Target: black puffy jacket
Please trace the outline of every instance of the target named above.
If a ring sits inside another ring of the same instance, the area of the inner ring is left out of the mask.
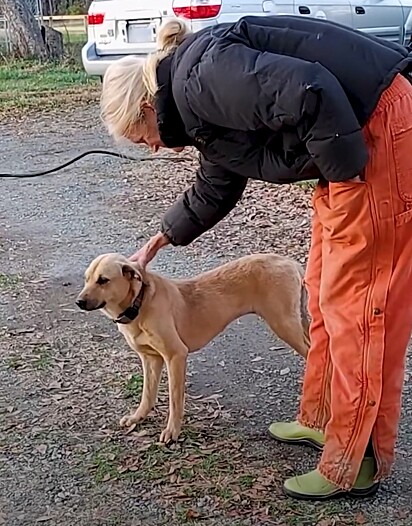
[[[201,152],[201,163],[194,185],[168,210],[163,219],[162,230],[175,245],[186,245],[221,220],[235,205],[241,196],[249,177],[275,183],[289,183],[301,180],[323,178],[331,182],[343,181],[358,175],[366,165],[368,154],[361,129],[370,117],[382,93],[398,73],[409,74],[412,58],[402,46],[374,38],[334,23],[303,17],[278,16],[274,17],[246,17],[233,24],[216,25],[188,36],[172,55],[161,62],[157,71],[159,89],[156,100],[160,135],[166,146],[194,145]]]

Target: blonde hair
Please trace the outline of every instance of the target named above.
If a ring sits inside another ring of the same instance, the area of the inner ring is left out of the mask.
[[[158,88],[156,71],[160,62],[174,51],[190,31],[181,19],[174,19],[161,26],[157,40],[157,50],[144,59],[133,56],[124,57],[112,63],[108,68],[104,76],[100,102],[101,116],[111,135],[118,139],[124,137],[142,119],[142,105],[146,103],[153,104]]]

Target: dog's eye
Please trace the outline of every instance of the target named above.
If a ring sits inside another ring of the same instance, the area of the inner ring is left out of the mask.
[[[104,285],[108,283],[109,281],[109,279],[101,276],[100,275],[96,283],[99,285]]]

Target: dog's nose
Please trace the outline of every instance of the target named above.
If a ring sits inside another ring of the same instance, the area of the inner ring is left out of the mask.
[[[76,302],[76,304],[80,309],[85,310],[87,306],[87,301],[83,299],[77,299]]]

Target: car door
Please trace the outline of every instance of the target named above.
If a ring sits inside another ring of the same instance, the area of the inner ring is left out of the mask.
[[[263,12],[263,16],[282,15],[294,15],[294,0],[263,0],[262,4]]]
[[[263,15],[263,0],[222,0],[222,7],[221,11],[219,15],[218,23],[232,23],[237,21],[241,18],[248,15],[259,16]]]
[[[400,0],[350,0],[351,5],[354,28],[369,34],[394,42],[403,43],[403,36],[404,18],[402,6]]]
[[[412,41],[412,0],[401,0],[402,7],[403,11],[404,27],[404,36],[403,34],[404,41],[404,45],[411,47]],[[412,47],[411,50],[412,52]]]
[[[295,0],[294,5],[294,14],[303,16],[307,16],[332,21],[352,27],[352,19],[351,6],[349,0]]]

